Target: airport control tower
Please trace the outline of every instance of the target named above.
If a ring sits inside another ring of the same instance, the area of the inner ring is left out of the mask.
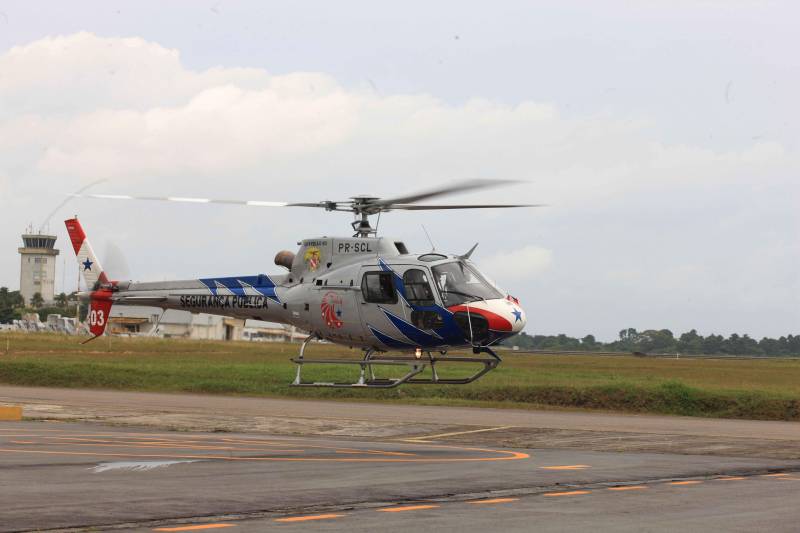
[[[20,293],[28,305],[35,293],[39,292],[46,303],[54,301],[55,263],[59,250],[54,248],[56,236],[33,233],[31,227],[28,233],[21,235],[25,246],[17,249],[21,256]]]

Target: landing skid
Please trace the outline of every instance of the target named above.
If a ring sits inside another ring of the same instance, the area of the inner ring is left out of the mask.
[[[429,351],[424,357],[382,355],[376,356],[376,349],[367,349],[362,360],[346,359],[305,359],[304,354],[307,346],[316,336],[310,336],[302,343],[298,357],[291,359],[297,366],[295,379],[291,386],[302,387],[372,388],[393,388],[403,384],[436,384],[463,385],[473,382],[498,366],[502,359],[488,347],[474,347],[473,352],[477,357],[435,356]],[[303,382],[302,377],[302,367],[309,364],[318,365],[360,365],[360,377],[356,383],[337,382]],[[482,368],[470,376],[463,378],[440,378],[435,365],[440,362],[463,364],[483,364]],[[400,378],[376,378],[374,366],[403,366],[408,366],[408,371]],[[429,364],[431,368],[431,378],[417,377]],[[491,357],[478,357],[483,353],[487,354]]]

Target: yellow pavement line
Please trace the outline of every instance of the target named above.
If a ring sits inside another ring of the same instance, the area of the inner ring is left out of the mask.
[[[378,512],[399,512],[420,510],[437,508],[441,506],[435,505],[429,504],[431,505],[414,505],[395,507],[389,507],[385,508],[377,509]]]
[[[59,451],[53,450],[36,450],[25,448],[10,449],[6,448],[0,448],[0,452],[38,454],[61,455],[125,457],[209,459],[210,460],[270,462],[331,462],[374,463],[386,462],[397,463],[443,463],[466,462],[489,462],[524,459],[529,458],[528,454],[517,452],[511,452],[496,450],[490,450],[496,453],[508,454],[501,457],[453,458],[446,457],[440,458],[360,457],[346,458],[304,457],[276,457],[242,456],[209,455],[199,454],[140,454],[97,452]]]
[[[730,477],[725,477],[717,478],[718,480],[725,481],[730,481],[743,480],[747,479],[746,477],[736,476],[728,476]]]
[[[182,445],[164,444],[144,443],[140,441],[133,441],[129,442],[119,441],[94,441],[83,440],[79,441],[62,443],[42,442],[39,444],[50,446],[57,446],[60,444],[65,444],[71,446],[96,447],[107,447],[149,449],[182,450],[215,451],[252,452],[295,453],[303,453],[305,450],[293,448],[289,449],[263,448],[241,448],[225,446],[206,446]]]
[[[762,476],[765,477],[777,477],[775,478],[782,477],[786,477],[790,475],[786,473],[774,473],[772,474],[766,474]]]
[[[332,460],[342,462],[438,462],[453,462],[498,461],[528,459],[530,455],[526,453],[509,451],[431,443],[429,446],[441,449],[452,449],[464,452],[476,452],[502,454],[500,457],[454,458],[425,458],[411,457],[407,459],[400,457],[396,459],[374,459],[369,458],[339,459]],[[71,437],[113,437],[121,434],[141,436],[150,436],[169,435],[164,433],[148,433],[120,432],[119,433],[71,434]],[[334,449],[330,446],[312,445],[299,438],[295,439],[280,439],[276,444],[285,441],[295,441],[302,444],[304,448],[311,448],[329,450]],[[299,459],[295,458],[270,458],[248,457],[247,460],[280,460],[295,461],[299,460],[320,461],[328,461],[332,459],[320,458]],[[190,438],[216,440],[231,440],[226,438],[215,439],[211,436],[197,435],[183,435],[182,438]],[[238,460],[246,458],[240,457],[203,456],[203,458]],[[62,438],[40,435],[10,435],[2,434],[1,436],[56,438]],[[39,451],[30,453],[57,453],[85,455],[92,455],[88,453]],[[24,450],[0,450],[4,451],[25,452]],[[486,431],[503,428],[489,428],[481,431]],[[245,439],[254,441],[259,439]],[[395,455],[403,452],[394,452]],[[422,441],[410,441],[416,443]],[[116,455],[114,454],[101,454],[105,455]],[[40,431],[50,431],[42,429]]]
[[[615,491],[621,491],[640,490],[644,490],[648,488],[648,487],[641,485],[633,485],[631,486],[625,486],[609,487],[608,490]]]
[[[63,432],[67,430],[59,429],[46,429],[38,428],[34,431],[41,432]],[[0,432],[5,431],[20,431],[20,429],[18,428],[0,428]],[[49,421],[46,423],[51,423],[56,421]]]
[[[520,500],[517,498],[496,498],[494,499],[489,499],[469,501],[466,503],[479,505],[482,504],[490,504],[503,503],[507,503]]]
[[[391,451],[369,450],[346,449],[337,449],[334,453],[343,454],[366,454],[383,455],[406,456],[416,456],[419,455],[414,453],[398,452]]]
[[[276,522],[287,523],[302,522],[309,521],[330,519],[337,518],[345,516],[344,514],[321,514],[319,515],[311,515],[290,517],[280,518],[273,520]]]
[[[700,484],[704,482],[697,480],[688,480],[686,481],[679,481],[671,482],[668,484],[672,485],[676,485],[678,486],[685,485],[689,485]]]
[[[433,439],[462,435],[494,431],[512,428],[515,426],[500,426],[502,427],[485,428],[473,430],[440,434],[416,437],[402,439],[407,442],[420,442]]]
[[[236,527],[235,524],[220,523],[216,524],[205,524],[189,526],[170,527],[158,528],[152,530],[154,531],[164,531],[166,532],[181,531],[202,530],[219,528]]]
[[[577,490],[575,491],[553,492],[548,493],[544,493],[543,496],[548,497],[574,496],[581,495],[590,494],[591,491],[585,490]]]
[[[551,470],[578,470],[590,468],[592,467],[589,465],[557,465],[555,466],[548,466],[540,467],[540,469]]]

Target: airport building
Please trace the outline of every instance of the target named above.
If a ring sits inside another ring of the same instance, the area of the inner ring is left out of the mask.
[[[18,249],[21,258],[20,281],[20,294],[29,305],[34,294],[39,293],[47,304],[54,301],[55,294],[55,277],[56,257],[59,253],[59,249],[55,249],[56,236],[46,235],[39,233],[34,234],[31,227],[28,233],[22,235],[24,246]]]

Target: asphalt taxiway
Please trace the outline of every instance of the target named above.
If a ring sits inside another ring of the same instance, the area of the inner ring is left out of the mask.
[[[498,425],[509,420],[495,417],[493,425],[468,425],[460,418],[470,411],[410,407],[392,420],[327,419],[318,419],[316,409],[336,409],[336,403],[277,400],[291,412],[278,415],[271,400],[26,389],[19,402],[39,420],[0,423],[0,531],[71,529],[162,531],[366,530],[423,528],[446,531],[529,530],[700,531],[796,531],[800,515],[800,458],[796,453],[795,424],[712,421],[705,427],[690,420],[665,417],[621,417],[626,431],[586,429],[563,447],[564,437],[536,440],[541,446],[513,446],[539,431],[579,431],[569,429]],[[530,413],[534,416],[561,417],[563,425],[593,417],[585,413]],[[290,434],[283,420],[305,407],[306,419],[297,418],[304,434]],[[702,443],[697,452],[668,453],[681,438]],[[186,427],[214,417],[214,431],[200,431]],[[0,386],[0,402],[7,402],[19,389]],[[364,414],[399,406],[363,404]],[[194,409],[217,400],[221,407],[201,413]],[[647,445],[658,451],[642,449],[642,434],[651,435]],[[508,411],[505,417],[522,419],[524,412]],[[638,432],[631,431],[634,420],[645,420]],[[601,426],[617,415],[598,415]],[[240,430],[250,421],[254,430]],[[748,433],[760,426],[762,435]],[[231,425],[218,428],[227,417]],[[140,408],[127,403],[139,399]],[[590,436],[600,443],[590,447]],[[750,440],[743,448],[733,444]]]

